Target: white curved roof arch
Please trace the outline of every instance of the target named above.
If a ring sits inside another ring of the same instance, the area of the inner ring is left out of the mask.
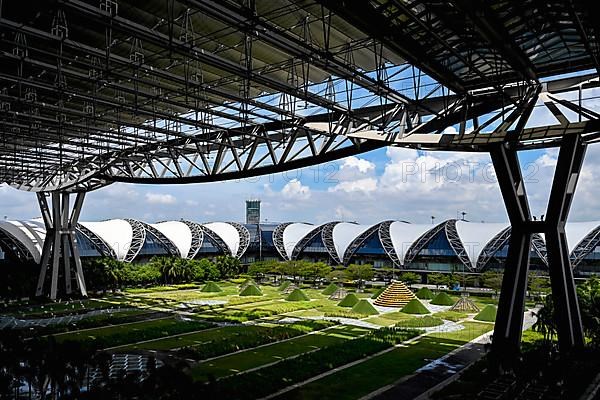
[[[102,239],[114,252],[118,260],[125,261],[132,246],[133,238],[133,228],[131,224],[124,219],[112,219],[110,220],[95,222],[80,222],[80,224]]]

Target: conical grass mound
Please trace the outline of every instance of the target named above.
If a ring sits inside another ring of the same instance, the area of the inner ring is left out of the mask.
[[[288,301],[307,301],[311,299],[301,290],[297,288],[288,295],[285,300]]]
[[[431,312],[417,299],[412,299],[402,308],[401,312],[408,314],[428,314]]]
[[[379,313],[372,304],[365,299],[361,299],[353,306],[351,311],[355,313],[366,315],[375,315],[379,314]]]
[[[261,296],[263,295],[261,291],[256,285],[251,284],[247,286],[239,293],[239,296]]]
[[[497,309],[495,306],[491,305],[487,305],[485,308],[474,317],[475,320],[487,322],[495,322],[496,320]]]
[[[352,307],[358,303],[359,301],[358,297],[353,293],[350,293],[346,295],[346,296],[342,301],[338,303],[338,306],[343,307]]]
[[[434,305],[446,306],[450,306],[454,305],[454,302],[448,294],[444,292],[440,292],[431,300],[431,304]]]
[[[373,299],[375,299],[381,295],[386,288],[385,287],[381,287],[375,291],[371,297]]]
[[[434,294],[433,293],[430,289],[426,287],[422,287],[415,294],[418,299],[425,300],[431,300],[434,298]]]
[[[284,291],[292,282],[288,280],[286,280],[282,282],[278,288],[278,291]]]
[[[222,290],[215,282],[209,281],[202,287],[201,292],[222,292]]]
[[[329,296],[336,292],[339,288],[339,286],[333,283],[330,283],[322,292],[323,295],[325,295]]]
[[[255,285],[256,287],[256,283],[253,279],[249,278],[248,277],[240,286],[240,290],[242,290],[242,291],[247,288],[247,287],[251,285]]]

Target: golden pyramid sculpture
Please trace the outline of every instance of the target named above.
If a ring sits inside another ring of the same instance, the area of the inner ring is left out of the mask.
[[[453,311],[472,313],[479,312],[480,310],[473,301],[466,296],[462,295],[459,299],[459,300],[448,310]]]
[[[386,288],[377,298],[374,302],[375,305],[389,307],[394,307],[401,308],[405,306],[409,301],[416,298],[414,294],[403,282],[397,281],[393,281],[391,285]]]

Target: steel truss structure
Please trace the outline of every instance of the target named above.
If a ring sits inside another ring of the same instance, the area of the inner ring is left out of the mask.
[[[334,221],[322,225],[321,232],[321,238],[324,245],[331,258],[338,263],[342,263],[342,261],[338,255],[333,237],[333,230],[337,224],[341,223],[341,221]]]
[[[240,258],[244,253],[247,249],[250,243],[250,233],[246,227],[241,224],[234,222],[227,222],[236,229],[240,239],[237,251],[234,255],[232,250],[231,252],[234,257]]]
[[[157,229],[150,225],[142,221],[134,220],[141,225],[146,231],[146,236],[149,234],[157,241],[163,245],[169,255],[177,257],[187,256],[180,254],[179,250],[172,241],[167,238],[164,234]],[[131,223],[132,219],[127,219],[127,221]]]
[[[577,267],[589,253],[593,251],[600,242],[600,227],[596,227],[594,230],[587,235],[578,243],[570,254],[570,258],[571,264],[573,268]]]
[[[204,238],[204,232],[201,225],[195,222],[187,220],[182,220],[182,222],[188,226],[192,235],[192,240],[190,248],[186,257],[188,259],[193,259],[197,254],[202,246]]]
[[[509,240],[510,237],[511,227],[507,227],[495,236],[485,245],[480,254],[477,261],[476,269],[480,271],[484,269],[488,263],[500,249],[504,247]]]
[[[598,87],[600,35],[592,2],[519,0],[425,2],[417,0],[346,1],[342,0],[172,0],[141,3],[128,0],[25,0],[0,3],[0,181],[24,190],[39,192],[85,192],[114,182],[163,183],[205,182],[241,178],[316,164],[389,145],[423,149],[491,152],[497,171],[506,172],[509,182],[500,182],[512,225],[509,253],[512,272],[506,274],[494,345],[510,347],[518,342],[520,323],[513,310],[521,311],[522,275],[528,269],[524,258],[531,243],[532,226],[544,226],[549,265],[561,315],[560,331],[562,348],[580,344],[577,303],[565,254],[564,221],[568,203],[576,182],[556,173],[549,209],[553,217],[537,225],[530,220],[521,187],[514,186],[520,179],[510,154],[523,149],[560,146],[563,161],[583,145],[600,141],[600,115],[593,109],[594,89]],[[56,218],[44,218],[53,235],[72,242],[72,227],[67,223],[65,207],[57,206]],[[56,294],[59,248],[68,248],[58,240],[44,245],[43,272],[54,248],[51,293]],[[326,225],[320,233],[333,258],[340,261],[328,241],[333,226]],[[408,250],[407,259],[413,258],[418,246]],[[540,123],[535,114],[551,115]],[[82,275],[76,274],[83,293]]]
[[[117,257],[114,251],[103,239],[81,224],[77,224],[77,231],[83,235],[89,240],[102,256],[114,258],[116,259]]]
[[[460,238],[456,229],[456,224],[457,220],[454,219],[446,221],[444,228],[446,237],[451,247],[454,251],[461,263],[470,271],[474,271],[474,266],[471,262],[469,258],[466,250]]]
[[[24,261],[31,262],[35,261],[34,257],[29,249],[19,240],[9,233],[1,229],[0,230],[0,241],[3,245],[2,248],[8,250],[9,254],[13,255],[15,259]]]
[[[300,254],[304,249],[311,241],[317,237],[322,234],[322,230],[324,225],[319,225],[306,234],[302,239],[298,241],[292,252],[290,259],[294,260],[298,258]]]
[[[435,226],[433,229],[426,232],[417,239],[408,249],[405,256],[404,263],[407,264],[413,261],[413,260],[426,245],[440,232],[446,228],[446,221],[445,221]]]
[[[145,223],[134,219],[124,219],[131,225],[132,231],[132,238],[130,246],[127,250],[126,254],[123,261],[128,262],[132,262],[141,250],[145,242],[146,238],[146,234]]]
[[[354,254],[370,237],[376,233],[379,235],[380,228],[381,224],[386,223],[390,223],[394,221],[384,221],[384,222],[374,225],[362,233],[358,236],[349,244],[344,253],[342,261],[342,265],[347,265]]]
[[[203,237],[207,238],[221,250],[224,254],[233,255],[231,250],[227,244],[213,231],[209,228],[203,225],[197,224],[202,229],[203,233]]]
[[[403,265],[394,247],[392,239],[390,235],[390,226],[395,221],[389,221],[384,221],[379,224],[379,238],[384,250],[392,260],[395,266],[400,267]]]
[[[273,239],[273,243],[277,251],[284,260],[289,260],[291,259],[287,254],[285,247],[285,242],[283,236],[284,230],[293,223],[289,222],[285,223],[279,225],[274,229],[272,237]]]

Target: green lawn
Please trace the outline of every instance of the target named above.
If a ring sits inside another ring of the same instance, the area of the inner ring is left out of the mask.
[[[255,368],[304,353],[347,340],[366,334],[370,330],[362,328],[342,325],[308,335],[303,336],[256,349],[251,349],[235,354],[221,357],[207,362],[201,363],[192,368],[192,375],[195,380],[206,381],[213,377],[217,378],[233,374]]]
[[[441,334],[428,335],[414,343],[396,349],[293,390],[277,397],[281,399],[313,399],[334,398],[338,400],[359,398],[381,387],[392,383],[404,376],[427,364],[432,360],[440,357],[471,340],[492,329],[493,325],[470,322],[465,322],[465,330]]]
[[[149,340],[162,337],[206,329],[214,325],[208,323],[196,321],[184,321],[174,318],[169,317],[149,321],[145,321],[92,329],[79,332],[78,331],[55,335],[57,342],[72,341],[94,341],[102,348],[118,346],[145,340]]]

